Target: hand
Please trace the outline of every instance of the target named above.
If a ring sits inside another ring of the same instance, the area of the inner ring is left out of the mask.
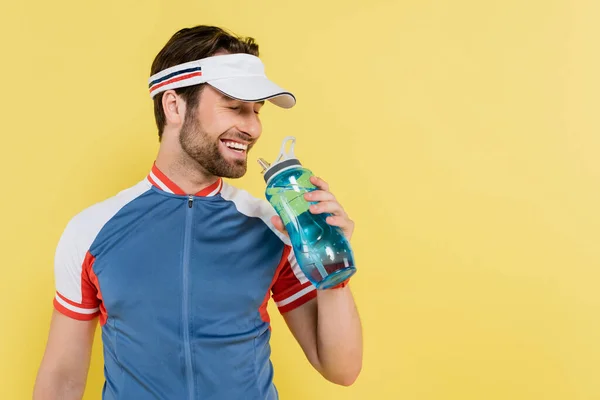
[[[314,214],[328,213],[333,214],[327,217],[326,222],[330,225],[339,227],[342,231],[347,239],[350,240],[353,233],[355,224],[348,216],[341,205],[337,201],[335,197],[329,190],[329,185],[323,180],[312,175],[309,181],[319,189],[311,192],[305,193],[304,198],[310,202],[319,202],[310,206],[310,212]],[[279,216],[274,216],[271,221],[279,231],[287,235],[283,222]]]

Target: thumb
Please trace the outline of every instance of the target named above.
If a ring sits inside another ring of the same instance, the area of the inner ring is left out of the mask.
[[[272,222],[276,229],[283,233],[287,235],[287,232],[283,223],[280,217],[276,215],[271,218],[271,222]]]

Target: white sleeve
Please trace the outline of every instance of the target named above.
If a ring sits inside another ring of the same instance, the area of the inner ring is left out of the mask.
[[[79,228],[82,224],[79,216],[70,221],[60,239],[56,250],[54,267],[56,292],[54,300],[54,307],[61,313],[78,320],[90,320],[99,315],[99,300],[97,296],[97,280],[92,269],[94,258],[89,252],[89,247],[93,239]]]

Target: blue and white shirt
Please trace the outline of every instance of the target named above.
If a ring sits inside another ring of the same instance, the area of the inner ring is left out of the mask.
[[[102,329],[105,369],[104,399],[180,399],[225,400],[278,399],[274,385],[269,341],[271,332],[267,307],[271,294],[281,314],[291,310],[316,297],[315,288],[299,269],[288,239],[276,230],[269,219],[276,214],[269,203],[220,180],[197,194],[187,195],[154,165],[149,175],[134,186],[84,210],[69,222],[58,244],[55,259],[56,294],[53,305],[59,312],[79,320],[90,320],[98,316]]]

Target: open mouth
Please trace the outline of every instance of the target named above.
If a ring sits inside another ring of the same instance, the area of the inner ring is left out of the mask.
[[[239,157],[240,156],[245,156],[248,150],[248,146],[249,145],[238,142],[230,140],[224,139],[220,140],[228,150]]]

